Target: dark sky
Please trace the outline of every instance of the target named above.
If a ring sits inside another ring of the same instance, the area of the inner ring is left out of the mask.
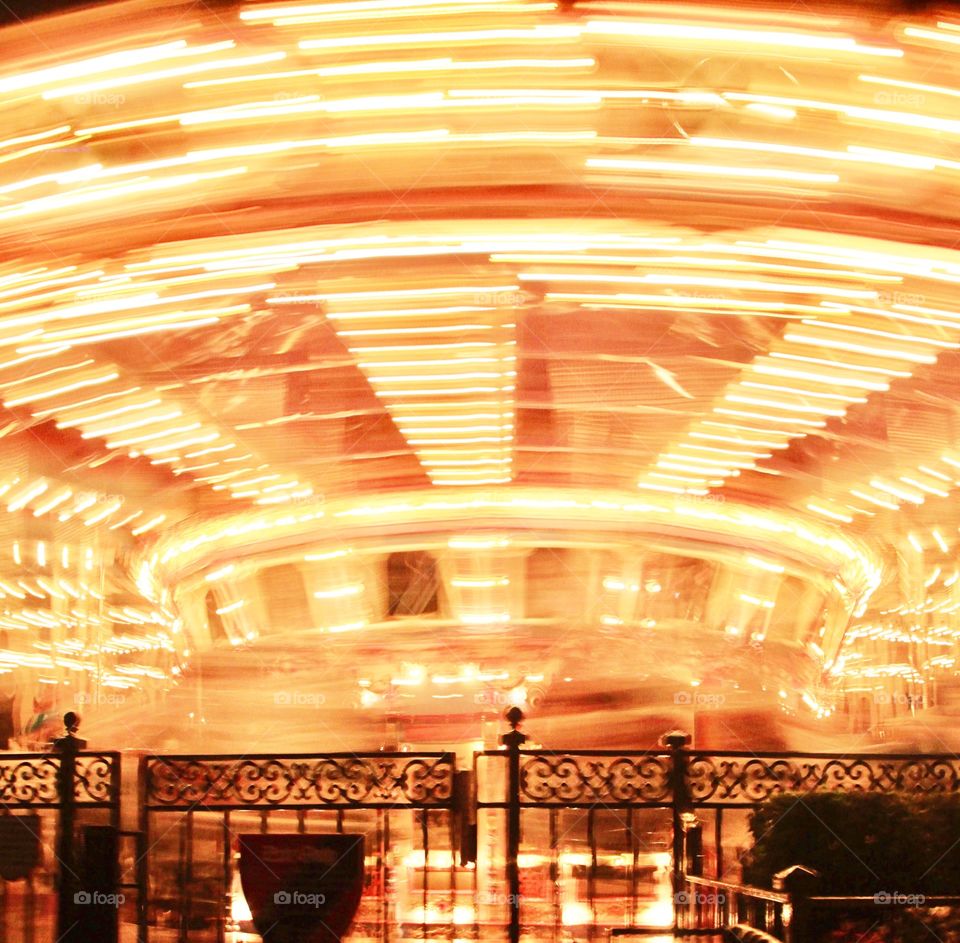
[[[108,4],[112,0],[0,0],[0,25],[22,22],[45,15],[88,7]],[[214,8],[228,5],[239,4],[240,0],[183,0],[184,4],[200,7]]]
[[[7,25],[47,14],[96,4],[99,0],[0,0],[0,25]],[[937,7],[954,8],[960,6],[960,0],[873,0],[877,7],[894,11],[914,11]],[[206,6],[217,6],[225,0],[207,0]],[[863,0],[849,4],[853,8],[863,5]],[[771,4],[776,6],[776,0],[770,0]],[[838,2],[838,7],[844,6],[843,2]]]
[[[58,11],[89,5],[92,0],[0,0],[0,23],[7,24]]]

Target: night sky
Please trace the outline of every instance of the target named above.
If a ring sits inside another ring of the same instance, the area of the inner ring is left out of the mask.
[[[101,5],[109,0],[51,0],[0,0],[0,25],[7,25],[26,21],[49,14]],[[193,0],[194,6],[216,7],[224,5],[225,0]]]
[[[0,25],[22,22],[46,14],[96,5],[96,0],[0,0]],[[875,6],[892,10],[913,11],[935,6],[946,8],[960,6],[960,0],[899,0],[891,3],[878,2]],[[196,0],[197,6],[221,6],[224,0]],[[566,0],[571,5],[576,0]]]
[[[0,0],[0,23],[7,24],[14,23],[50,13],[90,5],[90,0]]]

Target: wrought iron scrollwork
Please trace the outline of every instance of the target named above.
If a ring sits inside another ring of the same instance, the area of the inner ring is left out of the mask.
[[[695,804],[708,803],[752,805],[781,792],[828,791],[846,791],[943,793],[960,791],[960,760],[939,756],[890,757],[886,756],[844,758],[825,756],[745,756],[699,753],[690,753],[686,781],[691,801]]]
[[[150,757],[147,763],[147,803],[155,807],[181,808],[199,805],[208,807],[351,806],[449,806],[453,796],[454,761],[452,755],[370,755],[299,757],[194,757],[178,756]]]
[[[670,779],[671,761],[669,756],[660,754],[593,755],[536,753],[523,755],[520,774],[520,801],[525,804],[563,805],[573,803],[665,804],[672,800],[672,791]]]
[[[55,807],[60,805],[59,781],[62,756],[55,753],[45,754],[14,754],[0,755],[0,803],[8,807]],[[116,772],[120,757],[114,753],[81,753],[76,756],[73,781],[75,804],[87,806],[108,805],[119,801],[115,787]]]
[[[74,797],[76,804],[91,804],[100,805],[118,801],[119,797],[115,795],[115,779],[119,757],[115,754],[80,754],[76,757],[74,779]]]
[[[6,806],[54,806],[59,803],[58,782],[59,758],[53,755],[39,754],[11,754],[0,756],[0,803]]]

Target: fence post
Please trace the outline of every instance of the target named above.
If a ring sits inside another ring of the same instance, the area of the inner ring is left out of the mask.
[[[75,792],[76,759],[78,753],[87,743],[74,735],[80,719],[70,712],[63,717],[68,734],[54,741],[54,748],[60,759],[57,774],[57,785],[59,805],[59,815],[56,854],[58,864],[57,885],[57,939],[64,942],[76,939],[74,928],[77,923],[75,897],[80,888],[78,879],[75,849],[75,829],[76,815]]]
[[[790,918],[787,923],[785,937],[786,943],[810,943],[811,938],[810,913],[811,909],[809,898],[814,893],[819,882],[819,873],[801,865],[796,865],[779,872],[773,876],[773,886],[775,890],[784,891],[789,895],[790,905]]]
[[[520,779],[520,750],[527,737],[518,729],[524,717],[523,712],[517,707],[511,707],[505,716],[512,730],[501,737],[501,743],[507,748],[508,764],[507,798],[508,808],[507,837],[507,870],[510,920],[509,927],[509,943],[519,943],[520,935],[520,877],[518,860],[521,837]]]
[[[678,902],[685,900],[680,895],[684,889],[683,884],[685,834],[683,816],[690,806],[686,780],[688,760],[686,745],[692,740],[686,732],[675,730],[664,735],[663,742],[670,748],[671,754],[670,778],[672,802],[672,826],[673,848],[672,884],[674,907],[674,929],[678,930],[680,926],[678,910]]]
[[[149,756],[141,755],[138,764],[137,794],[138,808],[138,828],[136,842],[136,859],[135,870],[137,889],[137,943],[148,943],[149,869],[148,865],[149,833],[150,818],[148,808],[150,797],[150,777]]]

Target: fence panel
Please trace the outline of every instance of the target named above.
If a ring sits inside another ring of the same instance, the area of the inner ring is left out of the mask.
[[[80,870],[83,849],[82,840],[87,826],[119,827],[120,799],[120,755],[112,752],[80,752],[73,759],[73,774],[68,793],[60,778],[65,758],[59,753],[0,754],[0,802],[4,824],[0,861],[0,939],[5,943],[51,943],[58,939],[58,888],[64,888],[67,917],[65,930],[69,930],[89,891]],[[65,847],[73,866],[68,874],[61,873],[60,861]],[[62,833],[62,823],[67,823],[67,833]]]
[[[140,914],[141,940],[186,942],[243,940],[253,927],[237,874],[238,836],[245,834],[362,834],[365,840],[364,893],[349,940],[389,941],[398,937],[453,936],[454,928],[472,921],[461,900],[473,896],[473,879],[458,868],[459,821],[455,813],[455,762],[452,753],[380,753],[273,756],[148,756],[141,763],[141,826],[147,851],[142,866],[143,905]]]
[[[518,750],[516,761],[516,791],[510,789],[510,750],[500,750],[476,755],[478,843],[484,853],[478,868],[484,875],[479,901],[484,915],[483,925],[503,939],[558,940],[572,935],[588,939],[605,939],[612,928],[671,927],[673,920],[672,891],[672,834],[675,799],[673,760],[670,752]],[[508,841],[511,808],[519,817],[519,837],[515,880],[511,880]]]
[[[960,792],[960,760],[951,756],[783,754],[689,750],[679,735],[660,751],[566,751],[522,749],[519,740],[507,749],[476,754],[472,774],[458,773],[451,753],[401,753],[302,755],[150,756],[141,759],[137,795],[140,832],[128,836],[122,864],[138,891],[121,905],[121,936],[125,943],[227,943],[254,938],[237,872],[239,834],[362,834],[365,839],[364,892],[350,939],[382,943],[402,939],[560,940],[605,938],[609,930],[673,925],[681,874],[737,882],[737,853],[749,840],[745,822],[752,809],[775,793],[829,790]],[[120,755],[85,751],[77,755],[68,806],[59,791],[63,758],[60,754],[0,754],[0,803],[17,828],[40,836],[41,854],[35,867],[0,884],[0,942],[5,943],[54,943],[57,923],[57,846],[60,822],[72,820],[69,839],[79,838],[88,824],[120,826]],[[14,861],[19,846],[8,831],[0,840],[0,861]]]

